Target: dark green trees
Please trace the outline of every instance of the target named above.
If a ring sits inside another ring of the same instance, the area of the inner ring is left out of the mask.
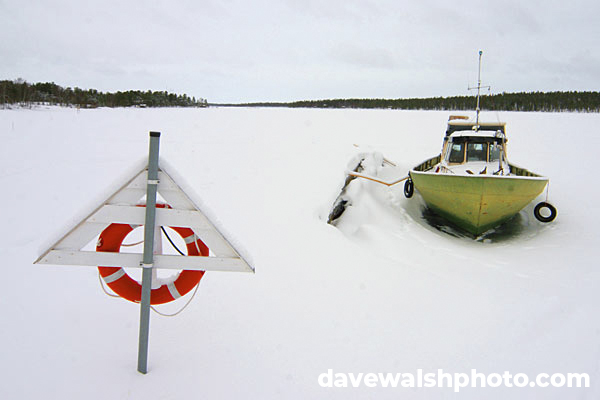
[[[0,106],[13,105],[28,105],[38,103],[57,105],[72,105],[84,108],[107,107],[128,107],[132,106],[145,107],[205,107],[207,104],[206,100],[191,98],[185,94],[179,95],[162,91],[130,91],[111,93],[105,93],[92,89],[86,90],[78,88],[64,88],[52,82],[30,84],[21,79],[12,81],[8,80],[0,81]]]
[[[504,93],[493,95],[486,95],[481,97],[481,109],[486,110],[525,111],[571,111],[600,112],[600,92],[522,92],[520,93]],[[397,99],[339,99],[300,101],[288,103],[256,103],[244,104],[244,106],[275,106],[321,108],[380,108],[414,110],[474,110],[476,104],[474,96],[456,96],[452,97],[419,98]]]

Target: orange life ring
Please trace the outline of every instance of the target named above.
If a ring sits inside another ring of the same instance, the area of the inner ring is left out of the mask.
[[[173,301],[191,291],[201,280],[206,271],[183,270],[174,282],[162,285],[158,288],[151,290],[151,304],[161,304]],[[120,267],[113,267],[99,266],[98,269],[101,276],[109,287],[121,297],[133,302],[140,302],[142,287],[140,283],[133,279]],[[119,252],[123,241],[130,232],[138,226],[134,225],[113,223],[101,233],[96,246],[96,251],[103,252]],[[209,256],[209,249],[194,233],[190,228],[178,227],[170,227],[183,238],[186,244],[188,256]],[[169,206],[157,204],[157,207],[167,207]]]

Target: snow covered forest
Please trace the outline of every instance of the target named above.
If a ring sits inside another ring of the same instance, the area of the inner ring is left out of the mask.
[[[600,92],[590,91],[581,92],[577,91],[558,91],[554,92],[532,92],[504,93],[482,96],[481,110],[498,111],[544,111],[548,112],[573,111],[600,112]],[[286,103],[257,103],[245,104],[245,106],[298,107],[303,108],[328,108],[385,109],[422,110],[472,110],[475,106],[473,96],[453,96],[451,97],[444,97],[396,99],[340,99],[301,101]]]
[[[64,88],[53,82],[31,84],[21,79],[0,81],[0,108],[7,108],[15,105],[26,106],[34,104],[64,105],[85,108],[108,107],[204,107],[210,105],[205,98],[190,97],[186,94],[176,94],[165,91],[150,91],[131,90],[104,93],[95,89]],[[588,112],[600,112],[600,92],[592,91],[557,91],[555,92],[534,92],[504,93],[482,96],[481,109],[491,111],[534,111],[557,112],[567,111]],[[289,102],[259,102],[239,104],[214,104],[217,105],[253,107],[329,108],[380,109],[425,110],[472,110],[474,106],[473,96],[453,96],[447,97],[380,99],[336,99],[308,100]]]
[[[105,93],[94,89],[64,88],[52,82],[31,84],[21,79],[11,81],[7,80],[0,81],[0,103],[4,109],[13,105],[27,106],[33,104],[66,105],[72,105],[84,108],[109,107],[128,107],[132,106],[145,107],[202,107],[207,105],[206,99],[191,97],[185,94],[180,95],[163,91],[142,91],[138,90],[120,91],[113,93]]]

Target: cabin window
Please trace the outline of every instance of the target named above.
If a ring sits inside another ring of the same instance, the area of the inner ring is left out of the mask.
[[[467,161],[487,161],[487,143],[475,142],[473,143],[468,143],[467,150]]]
[[[502,145],[498,143],[492,143],[494,144],[490,144],[489,155],[489,161],[497,161],[500,159],[502,151]]]
[[[464,147],[464,143],[452,143],[451,146],[449,155],[448,160],[451,163],[462,163],[464,160],[464,153],[465,149]]]

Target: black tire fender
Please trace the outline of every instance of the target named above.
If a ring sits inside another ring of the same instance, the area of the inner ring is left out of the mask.
[[[404,194],[406,198],[410,198],[413,196],[414,190],[414,185],[412,179],[409,178],[405,183],[404,186]]]
[[[549,203],[545,202],[540,202],[535,206],[534,211],[534,216],[541,222],[547,223],[552,221],[556,218],[557,212],[556,208]],[[543,216],[540,212],[543,208],[547,208],[550,212],[550,216]]]

